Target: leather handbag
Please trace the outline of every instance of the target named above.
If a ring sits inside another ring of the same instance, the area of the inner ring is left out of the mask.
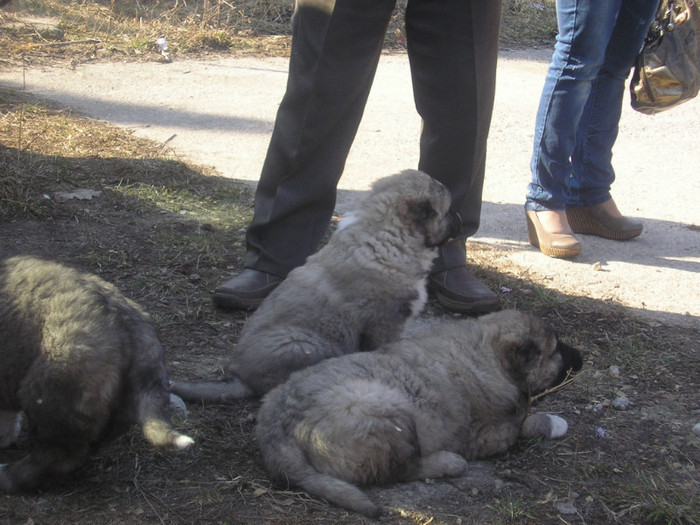
[[[656,18],[652,24],[642,49],[637,59],[630,87],[632,108],[642,113],[653,114],[670,109],[695,97],[700,89],[700,11],[699,0],[662,0]]]

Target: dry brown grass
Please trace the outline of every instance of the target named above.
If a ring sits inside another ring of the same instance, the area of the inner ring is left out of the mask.
[[[156,0],[126,1],[14,0],[0,15],[0,50],[5,50],[4,62],[35,62],[49,59],[66,58],[76,61],[103,59],[162,59],[155,40],[165,35],[171,56],[207,53],[286,55],[289,51],[291,17],[293,13],[293,0],[226,0],[168,1]],[[550,43],[555,30],[553,0],[544,0],[540,3],[523,0],[506,0],[504,4],[501,40],[504,47],[523,47]],[[406,0],[398,0],[385,40],[386,49],[403,49],[405,45],[403,14]]]

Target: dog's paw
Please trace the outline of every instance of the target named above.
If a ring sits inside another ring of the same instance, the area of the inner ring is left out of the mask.
[[[7,493],[13,491],[14,487],[7,476],[6,472],[6,468],[8,464],[0,464],[0,493]]]
[[[4,448],[7,447],[16,441],[19,435],[21,428],[21,412],[0,410],[0,448]]]
[[[568,423],[564,419],[556,415],[546,414],[550,420],[551,426],[549,438],[552,439],[556,439],[562,437],[567,433],[568,429]]]
[[[193,439],[188,436],[184,435],[180,435],[172,442],[175,449],[179,451],[187,448],[195,443]]]
[[[439,451],[420,459],[419,467],[415,475],[415,479],[437,478],[450,477],[459,477],[465,475],[468,470],[468,463],[466,459],[458,454],[448,451]]]
[[[188,410],[185,403],[182,398],[176,395],[171,393],[169,400],[169,406],[171,411],[179,416],[183,418],[187,418],[189,414]]]
[[[549,414],[532,414],[525,419],[522,425],[521,432],[524,437],[529,438],[540,438],[555,439],[564,436],[568,430],[568,424],[564,419],[558,416]]]

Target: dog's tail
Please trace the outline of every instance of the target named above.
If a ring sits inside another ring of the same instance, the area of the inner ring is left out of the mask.
[[[363,491],[351,483],[316,470],[309,462],[302,449],[297,444],[282,440],[271,441],[258,439],[263,451],[263,456],[269,470],[278,481],[302,488],[306,492],[336,505],[372,518],[378,518],[381,513],[381,509],[371,501]],[[265,447],[274,447],[275,451],[265,451]]]
[[[165,414],[166,410],[164,405],[162,393],[150,392],[152,393],[146,393],[140,398],[138,406],[138,419],[141,425],[144,436],[151,444],[157,447],[162,447],[172,449],[179,451],[187,448],[194,443],[193,439],[175,430]]]
[[[227,404],[239,399],[254,397],[255,392],[234,375],[222,381],[177,382],[171,383],[170,389],[172,393],[179,395],[186,401]]]
[[[364,515],[371,518],[378,518],[381,513],[381,509],[371,501],[363,491],[354,485],[345,481],[316,471],[309,465],[302,477],[294,483],[310,494],[347,509]]]

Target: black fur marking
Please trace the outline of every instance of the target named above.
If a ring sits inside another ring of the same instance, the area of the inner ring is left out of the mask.
[[[560,374],[557,379],[556,384],[559,384],[566,380],[569,371],[577,372],[581,369],[583,364],[582,355],[580,351],[560,341],[557,341],[556,351],[562,355],[564,366]]]
[[[414,201],[409,204],[409,209],[417,224],[421,224],[430,220],[437,216],[437,212],[434,208],[429,200],[424,200],[422,201]]]
[[[515,353],[524,363],[528,362],[538,356],[540,352],[537,346],[533,341],[529,339],[521,345],[516,348]]]

